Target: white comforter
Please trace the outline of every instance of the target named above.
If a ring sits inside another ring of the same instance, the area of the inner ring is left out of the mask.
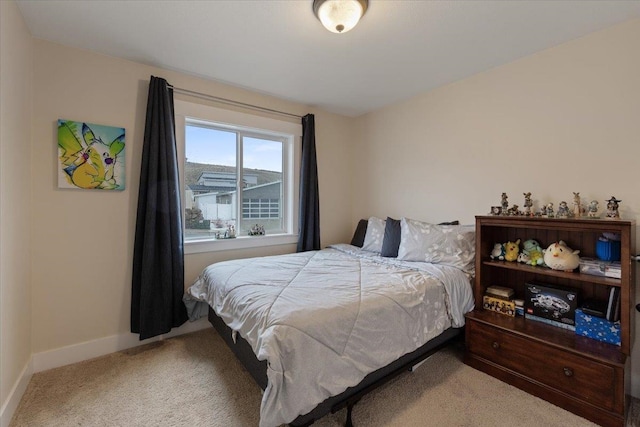
[[[473,309],[473,296],[468,275],[455,268],[419,262],[403,262],[378,256],[349,245],[337,245],[328,249],[280,256],[236,260],[217,263],[206,268],[194,285],[188,289],[186,298],[207,302],[230,328],[240,333],[251,345],[258,359],[268,361],[268,385],[264,393],[261,408],[260,427],[271,427],[290,422],[300,415],[307,413],[325,399],[359,383],[365,376],[416,349],[452,325],[458,327],[464,324],[464,313]]]

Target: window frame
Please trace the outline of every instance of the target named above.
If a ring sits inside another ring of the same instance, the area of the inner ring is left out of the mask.
[[[298,243],[298,203],[299,181],[300,155],[302,124],[203,105],[176,99],[174,106],[176,125],[176,136],[181,192],[182,210],[181,214],[184,219],[185,194],[184,183],[185,147],[185,131],[187,123],[218,129],[244,132],[245,136],[262,138],[267,135],[277,138],[283,138],[282,207],[284,232],[257,236],[239,235],[234,239],[225,239],[203,238],[183,241],[185,254],[199,253],[235,249],[263,247]],[[243,202],[239,197],[236,210],[241,220]],[[237,144],[236,158],[242,160],[241,144]],[[242,169],[238,163],[238,182],[242,182]]]

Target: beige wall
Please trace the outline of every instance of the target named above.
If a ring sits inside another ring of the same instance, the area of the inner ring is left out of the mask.
[[[32,39],[14,2],[1,1],[0,6],[0,408],[5,405],[10,394],[21,378],[29,363],[32,349],[31,344],[30,228],[30,197],[31,175],[30,149],[31,131],[31,99]],[[9,421],[3,413],[2,425]]]
[[[349,233],[348,219],[351,215],[349,196],[350,180],[348,147],[351,133],[352,120],[311,108],[185,75],[47,42],[35,40],[32,178],[32,215],[34,239],[32,263],[33,277],[33,352],[37,353],[129,331],[131,266],[139,175],[149,75],[164,77],[174,86],[303,115],[310,112],[316,115],[317,152],[320,169],[321,225],[323,245],[344,240]],[[56,178],[56,122],[59,118],[125,127],[127,188],[121,192],[58,190]],[[186,284],[191,283],[203,267],[212,262],[230,258],[294,252],[295,244],[268,248],[188,255],[185,261]],[[325,174],[323,166],[332,167]]]
[[[465,223],[473,223],[475,215],[488,213],[490,205],[499,205],[501,192],[507,192],[510,204],[523,205],[523,192],[531,191],[537,208],[547,202],[572,201],[573,192],[577,190],[586,202],[596,198],[604,209],[604,200],[613,195],[622,200],[621,213],[624,218],[640,220],[639,166],[640,162],[640,20],[634,20],[544,51],[361,117],[357,121],[357,166],[354,170],[354,223],[358,218],[376,215],[404,216],[433,221],[459,219]],[[634,351],[634,396],[640,396],[640,315],[638,315]]]

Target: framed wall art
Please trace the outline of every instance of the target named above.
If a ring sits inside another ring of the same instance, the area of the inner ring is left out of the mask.
[[[75,189],[125,190],[125,128],[59,119],[58,124],[58,188]]]

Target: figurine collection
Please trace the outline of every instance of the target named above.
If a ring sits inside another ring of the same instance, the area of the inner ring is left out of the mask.
[[[534,211],[533,207],[533,203],[530,192],[523,193],[524,199],[523,206],[525,210],[520,210],[518,204],[513,204],[510,208],[507,194],[503,192],[501,196],[501,201],[500,206],[492,206],[489,215],[538,217],[547,218],[600,218],[599,209],[599,201],[593,200],[586,205],[581,202],[580,192],[573,192],[573,198],[571,206],[565,200],[558,203],[557,210],[554,209],[554,203],[550,202],[543,205],[538,211]],[[620,219],[619,204],[623,201],[613,196],[606,200],[606,210],[604,214],[604,218],[609,219]]]

